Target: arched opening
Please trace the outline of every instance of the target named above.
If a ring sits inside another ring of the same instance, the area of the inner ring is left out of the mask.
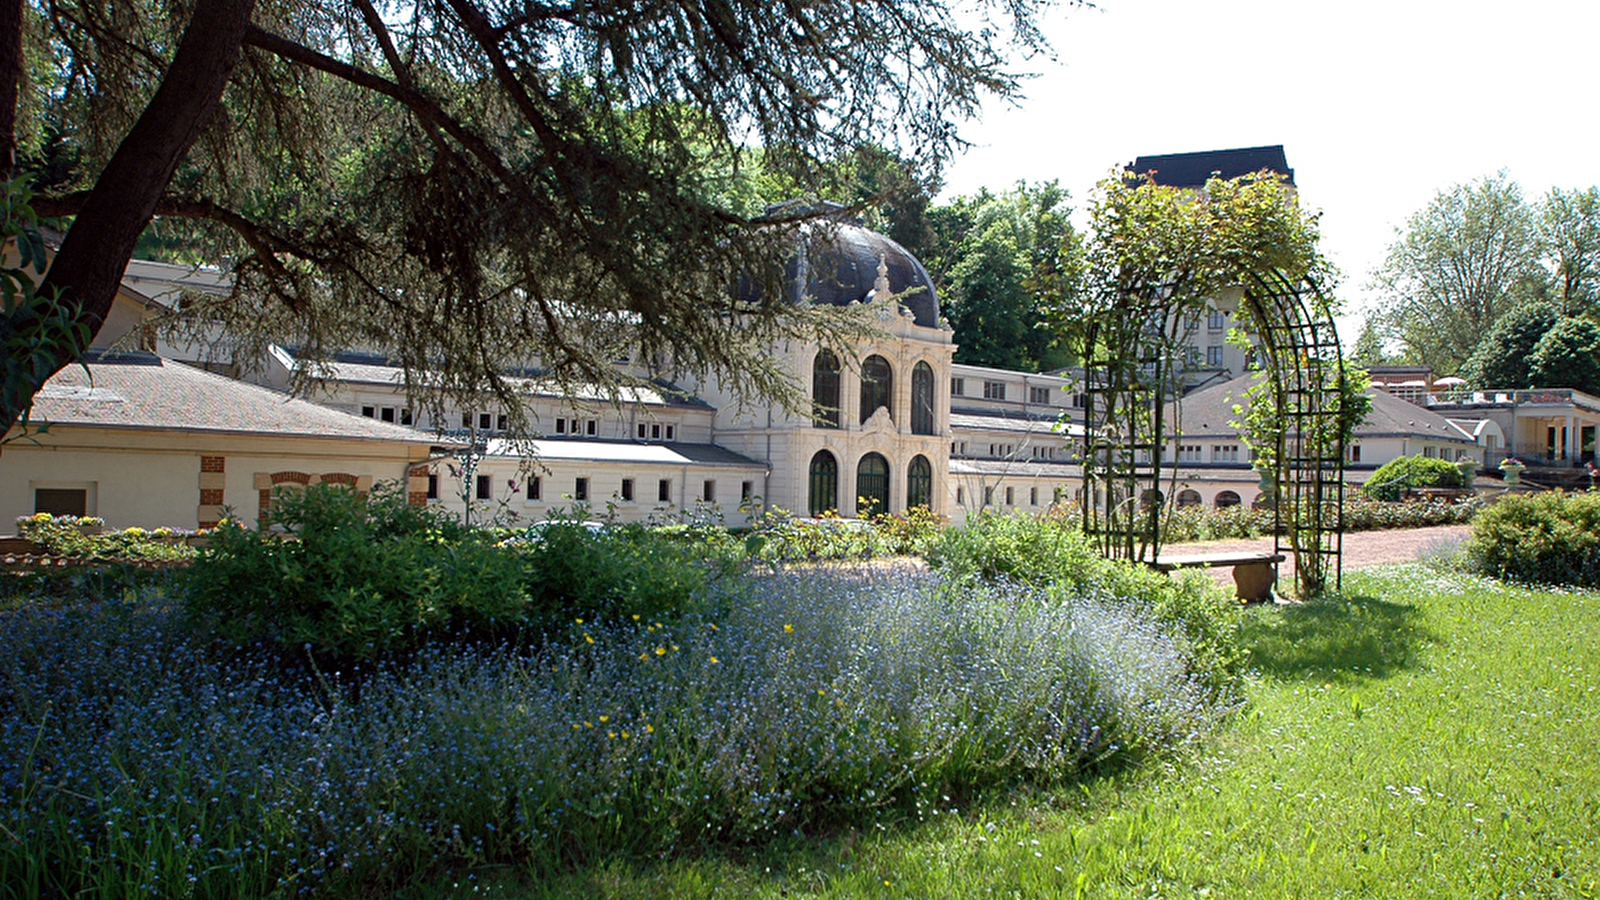
[[[1178,507],[1183,508],[1198,506],[1203,504],[1203,499],[1199,493],[1192,489],[1184,489],[1177,494],[1176,503]]]
[[[876,453],[869,453],[861,458],[858,467],[856,493],[858,499],[857,516],[862,518],[889,511],[889,466],[885,457]]]
[[[1263,510],[1274,509],[1276,501],[1275,495],[1267,492],[1258,492],[1252,503],[1254,509]]]
[[[865,424],[880,406],[886,409],[892,418],[892,368],[886,359],[878,355],[872,355],[863,361],[861,368],[860,387],[861,402],[860,407],[860,422]]]
[[[1242,503],[1240,495],[1233,491],[1226,490],[1219,493],[1215,499],[1215,508],[1222,509],[1239,506]]]
[[[836,354],[827,349],[821,349],[816,355],[813,363],[812,414],[814,426],[825,428],[839,428],[841,424],[840,399],[840,361]]]
[[[906,504],[908,509],[920,506],[932,508],[932,466],[927,458],[920,454],[913,457],[908,466],[907,475],[907,499]]]
[[[1159,508],[1164,502],[1165,498],[1162,491],[1155,489],[1146,489],[1141,493],[1140,500],[1140,508],[1147,511],[1153,508]]]
[[[924,435],[936,435],[935,394],[935,382],[933,369],[928,363],[920,361],[913,367],[912,382],[911,411],[911,429],[913,434]]]
[[[831,452],[824,450],[817,452],[812,458],[809,469],[809,495],[808,506],[810,515],[819,516],[838,509],[838,463]]]

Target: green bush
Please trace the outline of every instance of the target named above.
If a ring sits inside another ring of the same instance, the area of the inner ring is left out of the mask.
[[[811,520],[798,519],[782,509],[769,510],[756,522],[747,544],[752,555],[771,562],[802,560],[847,560],[922,555],[938,538],[945,525],[941,517],[925,507],[916,507],[904,513],[879,514],[867,520],[845,519],[827,515]]]
[[[104,522],[96,517],[52,516],[46,512],[16,519],[19,536],[34,541],[47,555],[95,561],[178,561],[191,559],[196,554],[184,541],[192,532],[164,527],[148,530],[137,527],[102,533],[97,530]]]
[[[580,518],[556,518],[538,525],[513,541],[521,557],[523,586],[529,600],[528,623],[544,629],[578,618],[621,620],[675,618],[698,605],[713,584],[742,571],[742,547],[723,530],[677,526],[654,530],[640,525],[612,525],[595,531],[584,526]]]
[[[1215,691],[1226,692],[1236,688],[1249,656],[1239,640],[1240,604],[1202,573],[1187,573],[1173,578],[1138,564],[1104,558],[1091,540],[1071,526],[1026,516],[983,513],[969,517],[965,528],[947,529],[926,553],[929,564],[954,580],[1007,581],[1046,588],[1050,597],[1096,595],[1113,602],[1134,604],[1146,615],[1185,636],[1190,644],[1191,668]]]
[[[1523,582],[1593,587],[1600,586],[1600,493],[1564,494],[1552,491],[1529,495],[1507,495],[1478,514],[1474,522],[1473,533],[1466,547],[1466,557],[1472,567],[1486,574]]]
[[[1405,490],[1414,488],[1435,487],[1462,487],[1467,483],[1455,464],[1445,460],[1420,456],[1397,458],[1379,467],[1367,481],[1363,488],[1364,494],[1371,499],[1387,501],[1398,501]]]
[[[522,623],[528,605],[521,586],[521,566],[515,553],[492,544],[487,535],[408,503],[402,492],[381,489],[367,496],[338,485],[315,485],[303,491],[282,491],[274,497],[271,520],[289,531],[284,537],[225,521],[183,578],[189,611],[214,623],[226,637],[243,644],[264,638],[292,648],[308,646],[322,655],[361,660],[416,644],[427,631],[444,628],[495,631]]]

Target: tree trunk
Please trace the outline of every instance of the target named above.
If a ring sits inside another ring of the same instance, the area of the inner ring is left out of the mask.
[[[39,291],[58,291],[62,302],[76,309],[77,320],[87,323],[92,337],[104,322],[138,238],[147,226],[176,168],[215,109],[241,53],[242,42],[256,0],[199,0],[173,59],[155,95],[109,161],[67,233]],[[86,347],[58,349],[55,359],[35,369],[38,384],[73,361]],[[22,409],[0,408],[5,431],[15,424]]]
[[[15,129],[18,93],[23,71],[22,38],[23,0],[0,0],[0,177],[9,179],[15,171],[16,143]]]

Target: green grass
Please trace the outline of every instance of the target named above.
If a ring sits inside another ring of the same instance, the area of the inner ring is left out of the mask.
[[[1246,630],[1257,670],[1243,714],[1190,755],[1164,768],[1052,793],[1008,793],[925,821],[874,832],[805,836],[738,856],[671,860],[648,866],[600,863],[551,879],[490,870],[418,889],[417,896],[730,897],[1452,897],[1600,897],[1600,593],[1531,590],[1410,566],[1346,576],[1346,599],[1311,606],[1251,609]]]

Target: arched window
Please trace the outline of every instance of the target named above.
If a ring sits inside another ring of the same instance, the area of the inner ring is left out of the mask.
[[[1226,490],[1219,493],[1216,497],[1214,502],[1216,508],[1220,509],[1238,506],[1241,504],[1241,497],[1235,492],[1230,490]]]
[[[1199,493],[1191,489],[1184,489],[1178,493],[1176,500],[1177,504],[1180,508],[1184,508],[1202,505],[1203,499]]]
[[[887,408],[892,418],[892,369],[887,360],[878,355],[873,355],[864,360],[861,367],[861,388],[860,423],[866,423],[879,407]]]
[[[906,504],[908,509],[919,506],[932,507],[932,466],[927,458],[920,454],[913,457],[909,464],[907,472],[907,497]]]
[[[876,453],[869,453],[859,461],[856,491],[858,499],[857,516],[864,517],[889,511],[889,468],[887,460],[881,455]]]
[[[913,369],[911,405],[911,429],[913,434],[924,435],[936,435],[935,412],[934,371],[926,362],[919,361]]]
[[[837,510],[838,464],[831,452],[824,450],[816,453],[811,461],[809,471],[809,511],[811,516],[818,516],[828,512]]]
[[[823,349],[816,354],[813,365],[813,422],[816,427],[839,428],[841,424],[840,401],[840,374],[841,368],[839,359],[831,350]]]

